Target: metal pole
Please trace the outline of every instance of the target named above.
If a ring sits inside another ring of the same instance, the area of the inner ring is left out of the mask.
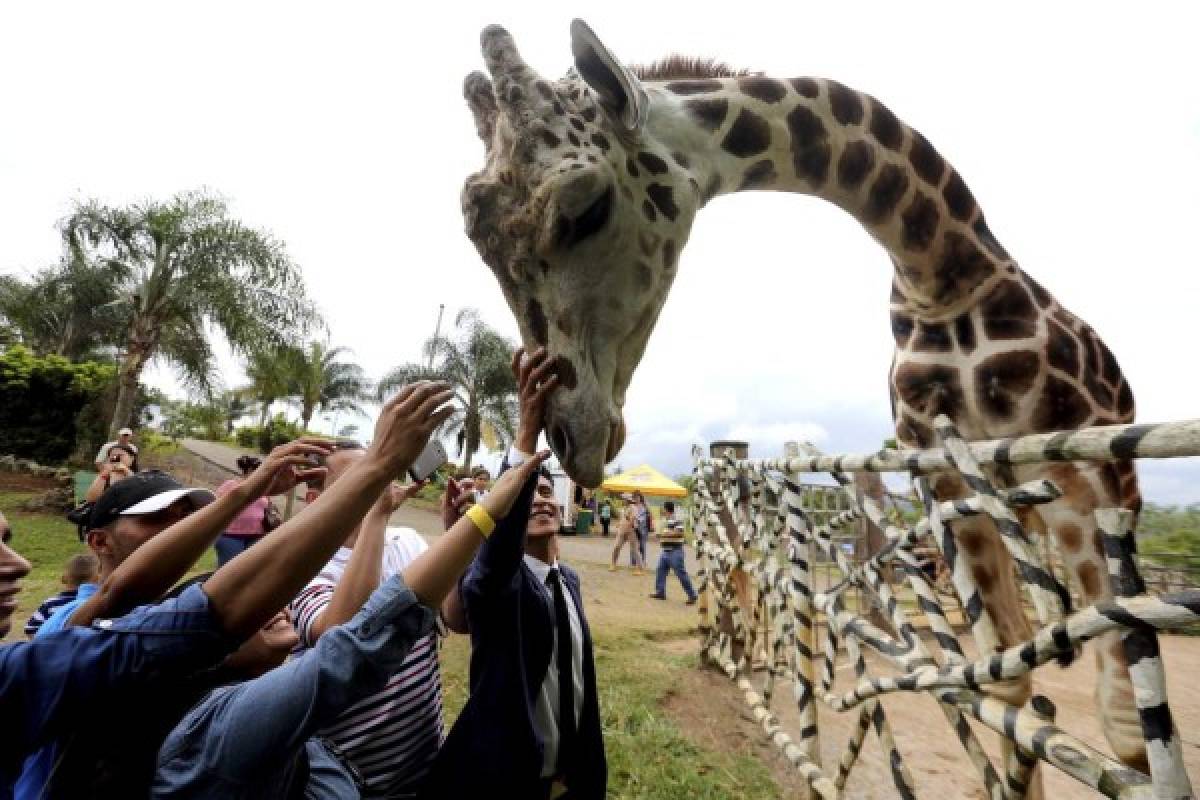
[[[439,309],[433,340],[435,340],[439,337],[441,324],[445,305],[443,304],[439,304]],[[429,357],[428,368],[432,370],[433,360],[433,351],[431,350]]]

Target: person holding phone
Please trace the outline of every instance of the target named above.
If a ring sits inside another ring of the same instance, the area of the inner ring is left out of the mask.
[[[93,503],[112,485],[139,471],[136,450],[118,442],[109,447],[105,463],[85,494],[84,500]]]
[[[417,637],[406,657],[381,688],[364,696],[323,730],[323,735],[357,771],[370,796],[400,797],[413,792],[425,776],[443,738],[442,692],[435,631]],[[443,447],[433,439],[408,469],[409,478],[419,478],[406,486],[394,485],[350,534],[323,569],[288,606],[300,642],[299,653],[313,650],[330,630],[349,621],[376,588],[406,568],[429,547],[414,529],[388,525],[393,512],[420,489],[424,480],[445,462]],[[319,464],[327,469],[324,479],[310,484],[310,502],[319,502],[321,495],[366,455],[359,442],[341,438]]]

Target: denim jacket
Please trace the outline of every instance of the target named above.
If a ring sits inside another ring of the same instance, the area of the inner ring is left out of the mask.
[[[160,678],[188,673],[217,664],[240,644],[222,631],[200,586],[192,586],[178,597],[156,605],[143,606],[116,620],[98,620],[89,627],[74,627],[29,641],[0,646],[0,778],[0,800],[11,797],[16,779],[26,755],[70,733],[92,710],[94,699],[127,692],[134,703],[137,689]]]

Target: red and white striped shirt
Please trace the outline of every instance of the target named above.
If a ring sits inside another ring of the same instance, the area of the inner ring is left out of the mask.
[[[418,639],[401,667],[382,691],[348,708],[335,723],[319,733],[333,743],[359,772],[372,795],[390,795],[414,792],[432,765],[443,737],[442,694],[435,633]],[[312,624],[330,603],[335,586],[345,572],[352,550],[343,546],[322,570],[293,601],[290,608],[301,642],[298,652],[313,646]],[[413,529],[392,527],[385,532],[381,579],[385,580],[400,571],[428,547],[425,541]]]

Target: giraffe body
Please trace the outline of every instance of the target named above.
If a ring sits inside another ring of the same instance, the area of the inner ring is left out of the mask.
[[[544,345],[558,359],[560,383],[548,406],[547,429],[551,444],[567,471],[583,485],[595,486],[624,441],[623,397],[672,282],[696,211],[718,194],[747,190],[774,190],[816,195],[851,213],[887,252],[895,268],[889,309],[896,348],[889,379],[898,440],[913,447],[931,445],[933,419],[944,412],[967,439],[986,439],[1133,421],[1134,397],[1113,356],[1096,334],[1021,270],[992,233],[964,180],[927,140],[875,99],[830,80],[802,78],[779,80],[677,58],[640,71],[621,65],[581,21],[571,27],[576,71],[551,84],[523,63],[508,32],[493,26],[482,33],[483,52],[494,81],[477,72],[467,77],[465,92],[487,151],[487,166],[467,180],[462,199],[468,234],[497,277],[529,347]],[[1141,507],[1132,463],[1026,466],[995,477],[1002,486],[1046,476],[1063,488],[1065,496],[1024,516],[1025,529],[1053,535],[1087,603],[1112,596],[1093,512],[1104,507]],[[1010,558],[991,520],[976,518],[954,523],[955,541],[973,576],[992,624],[979,643],[981,649],[1008,647],[1030,636]],[[1115,635],[1093,644],[1100,668],[1097,701],[1109,742],[1125,762],[1145,767],[1144,746],[1119,641]],[[933,485],[939,499],[952,499],[962,489],[947,475]],[[1029,680],[1006,688],[1007,699],[1022,704],[1029,696]]]

